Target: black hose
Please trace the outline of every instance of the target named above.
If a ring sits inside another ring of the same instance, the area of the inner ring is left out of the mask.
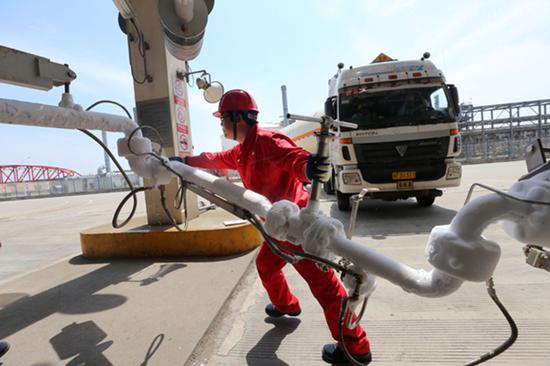
[[[356,360],[347,349],[344,339],[343,334],[343,326],[344,328],[346,310],[348,309],[348,302],[350,299],[350,297],[344,297],[342,300],[340,312],[338,322],[338,331],[339,343],[346,357],[351,364],[355,366],[365,366],[368,364],[364,364]],[[348,316],[352,316],[351,312]]]
[[[169,210],[166,203],[165,190],[165,186],[160,186],[159,189],[160,190],[161,204],[166,215],[170,221],[173,227],[174,227],[180,232],[184,232],[185,230],[180,228],[180,227],[177,223],[177,222]]]
[[[162,162],[162,156],[163,148],[164,144],[161,136],[157,129],[147,125],[143,125],[135,128],[128,136],[127,141],[127,146],[130,152],[135,155],[138,156],[150,155],[156,158]],[[131,140],[137,132],[141,130],[146,130],[144,129],[149,129],[153,131],[157,135],[158,141],[160,147],[159,151],[148,152],[139,154],[133,151],[130,144]],[[180,176],[172,170],[171,171],[178,176]]]
[[[135,213],[137,205],[137,201],[136,194],[139,192],[149,190],[153,187],[137,187],[139,188],[132,189],[122,200],[117,207],[113,216],[112,223],[113,228],[120,228],[124,226],[131,220]],[[120,224],[118,222],[118,217],[123,207],[127,201],[131,197],[134,199],[134,203],[132,207],[131,211],[127,218]]]
[[[186,185],[185,181],[181,175],[178,175],[179,181],[180,181],[180,185],[175,195],[173,205],[174,209],[179,210],[183,207],[184,217],[184,226],[183,231],[186,231],[188,228],[188,207],[187,202]],[[165,212],[168,211],[166,207]],[[178,224],[178,230],[180,228]]]
[[[487,292],[504,316],[510,326],[511,333],[508,339],[496,348],[489,352],[488,352],[481,356],[476,360],[464,365],[467,366],[471,366],[480,364],[497,356],[502,353],[510,347],[511,347],[518,337],[518,329],[513,319],[505,307],[499,299],[494,288],[494,282],[491,277],[487,282]],[[479,183],[475,183],[471,185],[466,199],[464,205],[468,203],[473,192],[474,187],[478,186],[488,190],[506,198],[521,202],[532,204],[550,205],[550,202],[530,200],[525,199],[514,196],[494,188]]]
[[[472,362],[465,364],[465,366],[471,366],[480,364],[497,356],[502,353],[510,347],[511,347],[516,340],[518,336],[518,329],[516,324],[511,316],[505,307],[501,302],[497,296],[496,291],[493,286],[493,280],[492,278],[487,281],[488,285],[486,290],[493,301],[498,307],[508,322],[511,329],[511,333],[508,339],[499,346],[493,350],[481,356],[476,360]]]
[[[488,190],[504,197],[517,201],[531,204],[550,205],[550,202],[545,201],[541,201],[531,200],[520,198],[512,195],[491,187],[478,183],[473,183],[470,187],[467,197],[464,204],[468,203],[472,193],[475,186],[478,186]]]
[[[118,161],[114,156],[108,147],[96,136],[89,131],[84,129],[77,129],[90,137],[100,145],[109,156],[121,173],[130,189],[130,194],[124,198],[116,210],[112,220],[112,226],[115,228],[120,228],[127,224],[132,218],[137,208],[137,198],[134,194],[140,191],[140,189],[135,189],[131,181]],[[120,224],[118,224],[118,216],[123,205],[128,199],[131,195],[133,199],[133,205],[130,213],[128,217]]]
[[[138,80],[135,76],[134,64],[130,61],[131,73],[132,77],[135,83],[139,84],[143,84],[147,81],[151,82],[152,78],[148,71],[148,66],[146,56],[146,52],[147,48],[142,31],[139,28],[134,18],[131,18],[130,21],[134,28],[137,34],[138,50],[139,55],[142,57],[143,62],[143,66],[144,76],[142,80]],[[130,37],[130,33],[128,33],[128,41],[130,44],[131,40]],[[129,51],[130,53],[130,46]]]
[[[112,226],[115,228],[120,228],[127,224],[132,218],[137,208],[137,198],[135,194],[143,189],[135,189],[130,179],[116,158],[107,146],[99,138],[89,131],[85,129],[77,129],[87,135],[100,145],[110,158],[123,176],[130,190],[130,194],[125,197],[116,210],[112,220]],[[120,224],[118,224],[118,216],[124,204],[128,199],[130,195],[133,199],[133,205],[129,216]],[[85,110],[89,111],[98,105],[103,104],[112,104],[117,106],[124,110],[124,111],[130,120],[131,116],[128,110],[121,104],[115,101],[109,100],[101,100],[94,103]]]
[[[161,204],[165,213],[169,219],[173,227],[182,232],[187,230],[188,226],[188,216],[187,201],[185,195],[185,181],[183,176],[169,166],[161,156],[163,148],[162,139],[158,130],[150,126],[145,125],[136,128],[129,134],[127,144],[129,151],[137,156],[149,155],[155,158],[168,170],[180,179],[180,187],[176,193],[174,208],[179,209],[182,203],[184,204],[184,220],[185,224],[183,229],[180,227],[168,208],[166,204],[165,190],[163,185],[160,187],[161,199]],[[137,131],[142,130],[147,128],[152,130],[156,133],[159,140],[160,150],[157,152],[150,152],[138,154],[133,151],[132,150],[130,142]]]
[[[86,111],[88,111],[92,109],[98,105],[103,104],[112,104],[117,106],[124,110],[124,111],[129,119],[132,119],[132,117],[128,110],[121,104],[115,101],[109,100],[100,100],[90,105],[87,109],[86,107]]]

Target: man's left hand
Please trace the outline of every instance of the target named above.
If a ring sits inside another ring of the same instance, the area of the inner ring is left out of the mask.
[[[171,161],[177,161],[182,163],[187,164],[187,156],[183,157],[183,158],[179,156],[172,156],[168,158]]]

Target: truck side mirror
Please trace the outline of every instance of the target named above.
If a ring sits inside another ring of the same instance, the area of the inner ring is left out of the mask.
[[[332,117],[334,119],[336,119],[336,97],[328,97],[325,102],[324,111],[325,115]]]
[[[458,116],[460,115],[459,98],[458,91],[455,85],[453,84],[448,84],[449,90],[450,91],[453,104],[454,112],[455,110],[455,115]]]

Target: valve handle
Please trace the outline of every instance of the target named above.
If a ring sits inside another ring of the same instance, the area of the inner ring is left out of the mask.
[[[345,121],[335,120],[328,116],[316,117],[309,116],[299,115],[288,113],[287,118],[291,119],[324,124],[327,123],[331,126],[338,126],[351,128],[355,129],[359,127],[357,124]]]

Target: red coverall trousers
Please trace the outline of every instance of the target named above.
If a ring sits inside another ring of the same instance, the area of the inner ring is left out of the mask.
[[[293,265],[298,272],[305,280],[314,296],[320,304],[324,312],[325,318],[333,338],[338,341],[338,320],[342,298],[347,296],[346,290],[335,275],[331,268],[327,273],[320,270],[314,261],[303,259]],[[298,300],[291,292],[282,270],[286,262],[271,251],[264,240],[256,260],[256,265],[260,278],[272,304],[280,311],[286,313],[292,313],[300,310],[300,305]],[[351,330],[344,326],[344,341],[348,351],[353,354],[364,354],[370,351],[370,346],[365,332],[359,324],[355,329]],[[302,251],[301,247],[292,244],[288,242],[279,242],[283,246]]]

